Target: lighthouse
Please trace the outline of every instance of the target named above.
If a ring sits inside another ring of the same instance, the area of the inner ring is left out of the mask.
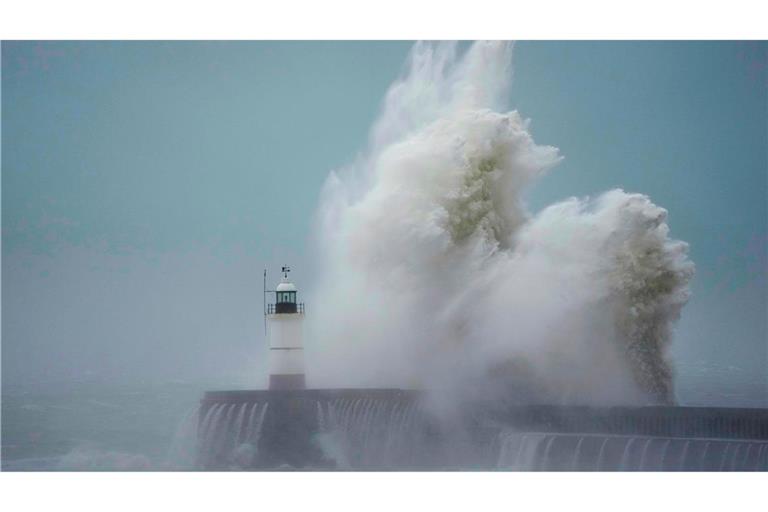
[[[305,389],[305,383],[303,341],[303,331],[304,303],[297,303],[297,287],[287,278],[291,268],[285,265],[282,269],[283,276],[275,291],[275,303],[268,304],[265,311],[269,349],[269,389],[276,390]]]

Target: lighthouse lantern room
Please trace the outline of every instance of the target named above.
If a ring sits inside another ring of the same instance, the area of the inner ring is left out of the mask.
[[[303,327],[304,307],[303,303],[297,303],[297,290],[294,284],[288,280],[289,266],[282,267],[283,278],[274,291],[275,295],[275,303],[267,305],[265,310],[269,348],[269,366],[270,370],[269,389],[281,390],[292,389],[305,389],[305,381],[303,345]]]

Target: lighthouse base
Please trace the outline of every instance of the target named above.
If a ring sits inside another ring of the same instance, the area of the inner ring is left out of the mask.
[[[305,374],[277,374],[275,375],[270,375],[269,388],[271,390],[301,390],[306,388],[305,379]]]

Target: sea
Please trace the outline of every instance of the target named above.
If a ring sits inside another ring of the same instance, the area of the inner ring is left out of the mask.
[[[197,420],[196,411],[202,394],[208,389],[228,389],[228,384],[174,382],[128,385],[107,384],[102,382],[80,382],[48,386],[44,389],[2,388],[2,446],[0,465],[3,471],[179,471],[194,470],[194,455]],[[768,407],[768,375],[757,375],[735,366],[719,366],[708,363],[678,365],[676,389],[678,405],[732,407]]]

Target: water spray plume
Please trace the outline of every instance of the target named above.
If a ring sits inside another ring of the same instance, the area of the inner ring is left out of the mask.
[[[320,276],[309,321],[313,384],[324,386],[389,386],[444,390],[444,396],[463,398],[485,397],[570,403],[608,404],[668,403],[674,400],[672,370],[666,355],[674,324],[688,298],[688,285],[695,268],[687,257],[687,244],[669,238],[665,211],[644,196],[613,189],[594,199],[569,198],[532,215],[522,200],[524,192],[562,159],[555,147],[536,145],[529,131],[529,122],[506,106],[511,78],[512,43],[480,42],[461,53],[455,43],[415,44],[402,77],[390,87],[366,149],[350,167],[331,173],[325,185],[317,215]]]

